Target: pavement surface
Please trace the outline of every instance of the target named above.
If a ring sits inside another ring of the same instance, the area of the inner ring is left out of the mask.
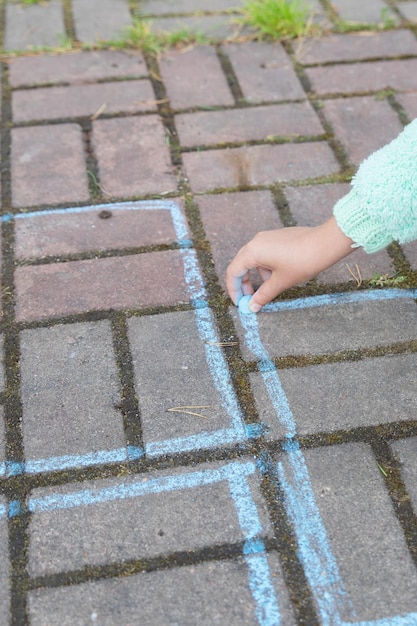
[[[260,229],[319,224],[349,188],[349,179],[363,158],[396,136],[417,114],[417,1],[341,0],[314,2],[315,20],[329,29],[326,35],[301,42],[272,43],[248,41],[236,24],[237,0],[66,0],[30,5],[11,2],[1,4],[3,55],[1,59],[2,347],[0,439],[0,624],[6,626],[120,625],[417,626],[417,244],[397,245],[370,257],[359,251],[309,283],[288,291],[258,316],[240,314],[224,293],[225,268],[237,250]],[[210,44],[169,51],[158,58],[133,50],[90,45],[116,39],[138,14],[152,16],[153,29],[196,29],[210,38]],[[70,39],[89,47],[56,53]],[[358,26],[358,32],[335,33],[342,23]]]

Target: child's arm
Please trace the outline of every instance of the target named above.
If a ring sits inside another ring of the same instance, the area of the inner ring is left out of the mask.
[[[229,295],[236,305],[242,295],[253,294],[254,290],[249,279],[249,269],[258,268],[264,282],[249,302],[251,311],[257,312],[280,293],[292,286],[310,279],[346,256],[352,251],[352,241],[339,228],[334,217],[316,228],[298,227],[261,232],[240,250],[227,269],[226,281]]]

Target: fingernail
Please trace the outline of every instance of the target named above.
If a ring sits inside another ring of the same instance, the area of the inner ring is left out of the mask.
[[[258,313],[261,309],[262,308],[260,304],[254,302],[250,302],[249,307],[249,308],[252,313]]]

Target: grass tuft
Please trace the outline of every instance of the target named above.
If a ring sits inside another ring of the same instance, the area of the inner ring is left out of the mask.
[[[304,0],[245,0],[243,6],[243,23],[256,29],[261,37],[265,37],[275,39],[286,39],[304,36],[307,34],[311,27],[310,17],[311,11]]]

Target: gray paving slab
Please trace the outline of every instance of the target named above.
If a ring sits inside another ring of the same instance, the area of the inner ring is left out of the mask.
[[[126,446],[122,416],[117,407],[120,403],[121,394],[112,342],[111,326],[107,320],[101,322],[60,325],[50,328],[27,330],[21,334],[21,368],[22,374],[23,430],[26,460],[31,460],[70,455],[81,455],[95,451],[110,450]]]
[[[362,361],[315,365],[302,368],[280,370],[279,376],[293,414],[299,434],[306,434],[326,432],[413,420],[415,416],[417,401],[414,391],[413,373],[416,363],[415,354],[366,359]]]
[[[161,15],[194,13],[199,11],[204,12],[226,11],[242,7],[242,0],[153,0],[141,0],[139,8],[141,15],[150,15],[154,16]]]
[[[152,19],[152,30],[156,33],[186,33],[190,35],[204,38],[210,41],[222,41],[226,39],[232,39],[240,34],[242,29],[240,25],[236,22],[236,17],[221,14],[219,15],[181,16],[166,18],[158,18]]]
[[[214,351],[215,347],[203,342],[199,332],[198,321],[193,310],[162,315],[133,318],[129,320],[129,334],[134,364],[136,389],[141,416],[144,443],[164,441],[196,436],[195,447],[208,435],[232,426],[233,417],[216,384],[216,371],[210,364],[210,350]]]
[[[108,564],[119,561],[153,558],[183,551],[192,551],[223,544],[234,544],[244,541],[246,529],[240,527],[236,508],[228,482],[220,471],[228,464],[216,464],[172,471],[150,472],[144,477],[126,476],[122,478],[43,488],[34,491],[29,506],[34,510],[30,524],[29,567],[31,575],[42,575],[78,569],[89,565]],[[261,527],[260,536],[266,537],[271,534],[271,527],[268,521],[264,502],[260,496],[257,476],[252,473],[246,478]],[[51,510],[42,510],[42,501],[48,503],[50,497],[56,502],[69,503],[69,508],[52,505]],[[82,506],[71,506],[79,496],[82,500],[91,489],[91,504],[87,498]],[[253,461],[237,461],[242,466],[241,473],[248,466],[252,469]],[[234,465],[237,476],[240,469]]]
[[[407,2],[398,2],[397,7],[403,17],[413,23],[417,22],[417,2],[412,0]]]
[[[336,10],[342,20],[349,22],[355,22],[363,24],[383,24],[389,19],[395,24],[398,20],[396,15],[384,0],[368,0],[365,5],[359,0],[333,0],[332,5]]]
[[[399,301],[372,301],[361,303],[324,305],[317,308],[312,306],[295,310],[262,313],[258,314],[259,335],[263,344],[271,356],[278,357],[289,355],[316,354],[330,354],[351,349],[369,348],[414,340],[417,336],[417,307],[414,300],[410,298]],[[244,334],[241,328],[238,314],[234,308],[232,314],[238,329],[242,344],[242,352],[245,358],[254,360],[255,356],[244,343]]]
[[[132,19],[127,0],[72,0],[72,12],[74,21],[76,38],[83,43],[93,43],[97,41],[101,41],[122,39],[125,29],[132,25]]]
[[[4,50],[27,50],[32,48],[47,47],[59,47],[63,45],[65,38],[65,32],[63,8],[62,3],[56,0],[52,0],[48,3],[27,5],[23,4],[11,3],[6,3],[6,22],[4,44]]]
[[[417,581],[415,568],[406,545],[401,527],[395,516],[391,500],[385,488],[382,474],[370,449],[365,444],[357,443],[305,451],[305,462],[310,474],[311,485],[317,507],[327,535],[346,594],[339,606],[341,618],[349,622],[353,621],[383,619],[394,619],[396,615],[415,611],[417,604],[415,593]],[[284,471],[291,482],[291,471],[287,460],[283,457],[282,462]]]
[[[0,407],[0,464],[1,464],[5,463],[6,459],[5,448],[5,431],[4,414],[3,407]]]
[[[242,558],[231,561],[224,560],[146,573],[125,578],[94,582],[71,587],[31,592],[29,596],[29,612],[32,626],[41,626],[46,623],[52,626],[80,626],[91,621],[110,626],[116,623],[134,623],[138,619],[151,626],[166,626],[174,624],[192,626],[196,623],[207,626],[215,624],[246,625],[255,625],[259,623],[256,614],[256,605],[248,587],[248,567]],[[296,623],[288,601],[288,595],[282,580],[282,575],[276,553],[271,553],[268,559],[275,591],[278,596],[281,622],[287,626],[292,626]]]

